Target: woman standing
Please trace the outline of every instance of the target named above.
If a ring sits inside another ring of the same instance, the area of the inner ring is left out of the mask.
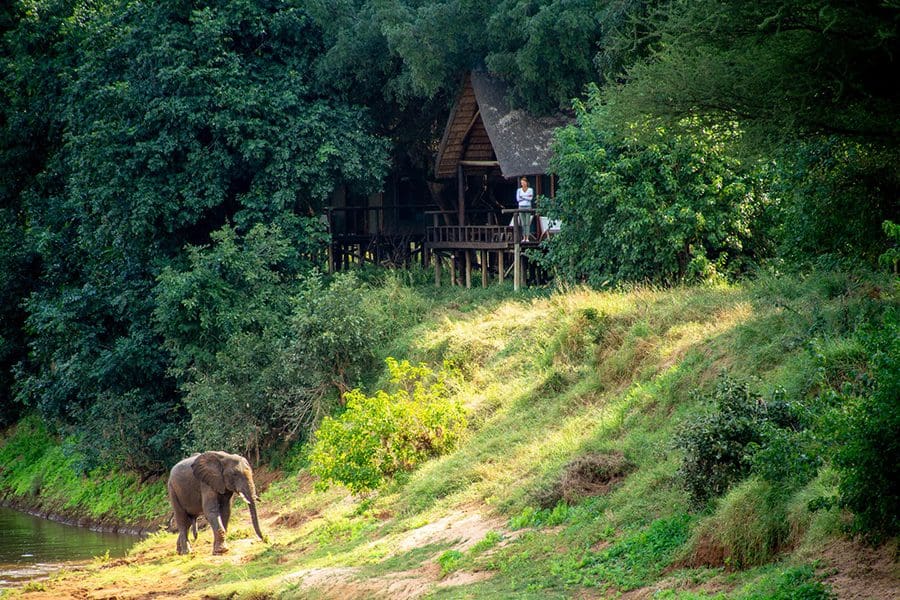
[[[529,185],[528,177],[523,176],[520,180],[520,188],[517,190],[516,197],[519,209],[532,209],[533,190]],[[532,213],[518,213],[522,227],[523,242],[527,241],[531,231]]]

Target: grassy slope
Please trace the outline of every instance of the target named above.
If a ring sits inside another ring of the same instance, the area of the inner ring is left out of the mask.
[[[471,411],[469,437],[455,453],[433,461],[371,498],[354,498],[338,488],[316,493],[303,469],[276,482],[264,493],[264,526],[273,538],[269,546],[244,540],[252,534],[242,513],[228,536],[236,541],[231,559],[209,557],[204,532],[192,558],[173,556],[174,534],[163,533],[146,540],[123,564],[99,566],[86,578],[79,576],[80,589],[107,590],[126,580],[133,590],[151,590],[164,579],[181,594],[213,597],[367,597],[375,593],[402,598],[398,581],[408,581],[409,594],[426,593],[438,598],[526,598],[603,597],[653,588],[658,597],[823,598],[813,558],[838,533],[841,515],[834,511],[807,512],[806,501],[835,487],[827,472],[785,501],[783,508],[791,529],[790,548],[768,564],[735,572],[714,568],[674,568],[697,547],[698,531],[733,531],[753,543],[754,526],[765,520],[759,510],[760,482],[750,481],[729,494],[711,515],[691,512],[686,495],[672,480],[680,459],[670,446],[671,435],[681,419],[701,409],[695,390],[710,390],[721,372],[750,381],[763,394],[779,386],[794,395],[809,395],[820,377],[837,384],[862,365],[864,357],[851,336],[856,323],[898,300],[894,284],[833,273],[807,280],[767,279],[745,285],[603,293],[579,290],[514,299],[508,290],[441,292],[433,299],[406,292],[430,316],[391,345],[390,355],[433,363],[448,358],[465,368],[459,391]],[[596,453],[621,453],[635,468],[611,493],[553,507],[565,466],[582,455]],[[60,594],[72,579],[46,583],[46,595]]]

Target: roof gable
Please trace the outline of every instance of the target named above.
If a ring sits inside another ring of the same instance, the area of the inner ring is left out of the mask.
[[[524,175],[542,174],[547,171],[551,157],[554,130],[569,123],[570,119],[560,115],[548,117],[537,117],[521,109],[510,109],[506,84],[484,72],[471,72],[467,77],[456,103],[452,110],[439,147],[435,171],[438,178],[454,177],[461,160],[496,160],[499,164],[502,175],[509,178]],[[481,134],[486,133],[490,147],[487,153]]]

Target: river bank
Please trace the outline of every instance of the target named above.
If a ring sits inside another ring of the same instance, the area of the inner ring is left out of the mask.
[[[8,508],[0,508],[0,589],[30,584],[35,581],[48,578],[61,570],[84,566],[101,557],[117,558],[123,556],[141,538],[127,534],[102,532],[48,520]]]
[[[144,536],[168,524],[169,509],[165,488],[165,479],[161,477],[143,480],[137,474],[101,467],[86,469],[82,466],[83,457],[66,446],[66,442],[52,435],[38,417],[30,415],[0,435],[0,505],[55,521],[101,531],[125,533]]]
[[[111,518],[96,518],[83,514],[83,511],[75,510],[67,512],[62,512],[44,507],[38,498],[31,501],[21,498],[0,498],[0,508],[5,508],[64,525],[82,528],[97,532],[129,535],[137,537],[145,537],[167,526],[164,519],[134,523],[123,523]]]

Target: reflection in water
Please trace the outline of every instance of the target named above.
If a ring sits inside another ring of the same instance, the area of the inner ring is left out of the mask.
[[[23,581],[42,577],[60,569],[65,562],[82,562],[109,552],[110,557],[122,556],[139,539],[133,536],[95,532],[87,529],[61,524],[0,507],[0,588],[21,585]]]

